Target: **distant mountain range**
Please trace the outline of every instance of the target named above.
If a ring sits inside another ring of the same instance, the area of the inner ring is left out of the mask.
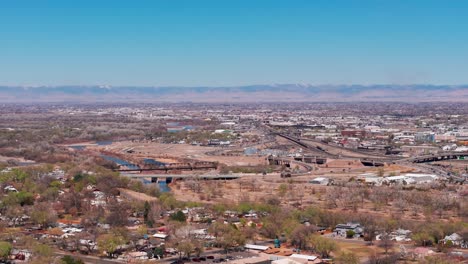
[[[370,101],[424,102],[447,101],[468,102],[468,85],[313,85],[291,84],[279,84],[277,85],[256,85],[232,87],[139,87],[123,86],[119,87],[99,86],[59,86],[53,87],[49,86],[31,87],[0,86],[0,102],[16,102],[20,103],[43,102],[72,102],[81,103],[104,102],[206,102],[317,102],[347,102]]]

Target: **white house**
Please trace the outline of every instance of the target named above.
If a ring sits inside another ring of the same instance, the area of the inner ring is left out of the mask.
[[[448,236],[445,236],[445,238],[443,240],[444,243],[446,243],[450,241],[454,246],[458,246],[462,248],[468,248],[468,241],[464,241],[463,238],[463,237],[456,233],[454,233]]]

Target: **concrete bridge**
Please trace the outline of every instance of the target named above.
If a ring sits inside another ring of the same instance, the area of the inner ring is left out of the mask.
[[[360,161],[364,166],[383,167],[385,165],[385,161],[383,161],[380,159],[376,160],[371,158],[364,158],[360,159]]]
[[[309,155],[302,155],[304,156],[294,157],[294,158],[295,161],[299,161],[304,163],[313,164],[324,164],[327,162],[327,158],[317,156]]]
[[[443,160],[458,159],[465,159],[465,157],[468,157],[468,152],[445,152],[441,153],[427,155],[424,155],[407,158],[398,160],[397,162],[405,162],[422,163],[439,161]]]
[[[330,153],[318,146],[312,146],[306,143],[301,141],[301,139],[297,138],[285,134],[277,133],[273,133],[278,136],[286,139],[293,142],[302,147],[308,150],[316,152],[321,154],[322,157],[326,157],[337,158],[338,156]]]
[[[174,179],[189,179],[212,180],[228,180],[235,179],[239,178],[243,176],[242,174],[224,174],[208,175],[186,174],[151,174],[131,173],[122,173],[119,175],[126,177],[134,179],[138,179],[151,178],[151,182],[156,182],[163,179],[170,182]]]
[[[306,172],[312,171],[314,168],[313,166],[308,163],[307,163],[300,161],[295,160],[291,158],[286,158],[274,157],[270,156],[267,158],[268,164],[273,165],[277,165],[284,166],[288,168],[294,168],[295,165],[305,168]]]
[[[361,163],[366,166],[377,166],[375,167],[383,166],[387,163],[409,162],[416,163],[421,163],[438,161],[443,160],[456,159],[468,157],[468,152],[444,152],[438,154],[415,156],[415,157],[400,159],[398,157],[382,156],[372,156],[364,158],[360,158]],[[342,157],[357,158],[352,156],[342,155],[338,156],[328,152],[322,148],[318,146],[312,146],[308,144],[302,140],[291,136],[279,133],[274,132],[274,134],[289,140],[307,149],[315,151],[319,151],[322,155],[319,157],[314,157],[325,163],[327,158],[337,158]],[[366,153],[359,151],[351,150],[343,147],[344,150],[354,152],[358,154],[365,155]],[[312,159],[302,158],[301,161],[308,163],[314,163]],[[334,146],[337,148],[342,148],[338,147]]]
[[[120,167],[114,171],[125,172],[133,172],[154,171],[163,171],[167,172],[173,170],[191,170],[189,171],[198,170],[216,169],[218,164],[215,162],[198,161],[191,163],[181,163],[159,164],[141,164],[143,165],[130,164],[131,166],[124,165],[118,166]]]

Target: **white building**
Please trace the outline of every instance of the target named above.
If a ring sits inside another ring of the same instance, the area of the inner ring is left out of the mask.
[[[312,180],[308,182],[312,184],[324,185],[328,185],[329,181],[329,179],[324,177],[318,177],[313,179]]]

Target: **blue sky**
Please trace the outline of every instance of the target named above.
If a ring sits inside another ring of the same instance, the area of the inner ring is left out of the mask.
[[[136,85],[231,86],[248,84],[297,83],[326,84],[423,83],[438,84],[468,84],[468,1],[392,0],[385,1],[347,0],[269,1],[253,0],[226,0],[108,1],[49,1],[45,0],[17,1],[0,0],[0,84],[15,85],[48,85],[81,84]]]

